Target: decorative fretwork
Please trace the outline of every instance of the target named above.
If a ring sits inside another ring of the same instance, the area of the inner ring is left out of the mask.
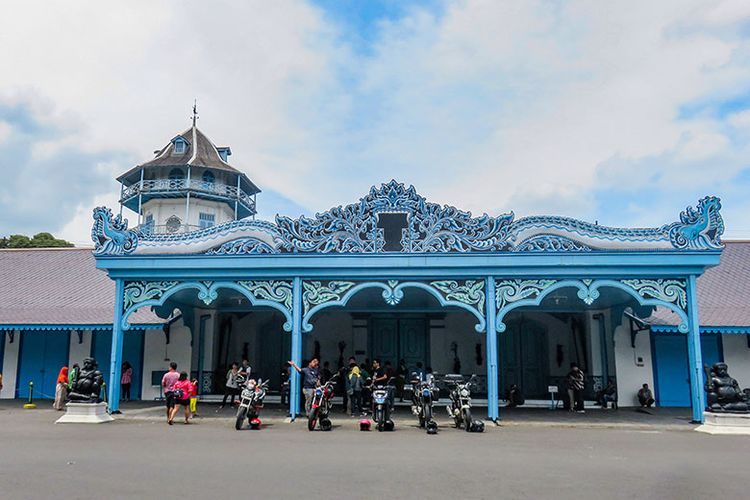
[[[355,282],[345,281],[303,281],[303,292],[302,296],[303,302],[303,310],[305,315],[314,306],[334,301],[341,301],[344,294],[357,284]]]
[[[275,302],[283,305],[288,311],[292,312],[293,302],[293,286],[291,281],[273,280],[252,280],[250,281],[238,281],[237,284],[244,288],[253,295],[256,299],[260,299]]]
[[[620,280],[621,283],[633,289],[643,298],[651,298],[670,303],[675,303],[681,310],[686,310],[687,304],[687,299],[686,284],[684,280],[672,279],[628,279],[626,280]]]
[[[256,238],[248,237],[250,238],[243,238],[226,242],[219,247],[206,252],[207,255],[236,255],[259,254],[269,254],[278,253],[277,250],[267,243]]]
[[[502,310],[508,305],[527,299],[534,299],[538,297],[548,288],[558,282],[557,280],[545,279],[510,279],[506,280],[500,280],[496,282],[496,302],[498,311]]]
[[[584,252],[591,251],[590,247],[574,241],[570,239],[557,236],[543,235],[526,239],[512,250],[518,252]]]
[[[311,217],[292,218],[278,215],[274,222],[243,219],[188,233],[162,234],[149,234],[127,229],[127,222],[113,216],[110,210],[102,207],[95,209],[92,233],[97,255],[123,255],[133,252],[139,244],[152,251],[156,247],[172,250],[164,253],[204,253],[213,255],[275,254],[279,253],[358,254],[387,252],[383,228],[378,226],[378,218],[383,214],[404,214],[407,226],[402,229],[400,245],[388,245],[389,250],[411,253],[528,252],[573,253],[595,251],[641,250],[652,251],[673,250],[720,250],[724,228],[719,197],[703,197],[695,207],[688,207],[681,213],[678,221],[655,228],[613,228],[566,217],[548,216],[533,216],[515,220],[513,212],[494,216],[484,214],[477,217],[451,206],[430,203],[413,188],[393,180],[378,187],[373,186],[367,195],[354,204],[336,207]]]
[[[124,309],[127,310],[133,306],[151,300],[160,300],[165,294],[180,282],[175,281],[134,281],[125,283],[123,298]]]
[[[98,207],[93,210],[94,222],[91,233],[91,237],[95,245],[94,255],[124,255],[133,252],[137,246],[139,234],[136,231],[128,229],[128,223],[127,219],[122,219],[121,215],[113,216],[111,210],[105,207]]]
[[[441,293],[446,301],[457,301],[475,307],[483,316],[485,307],[485,293],[484,288],[485,284],[484,280],[465,280],[461,281],[449,280],[433,281],[429,284]]]

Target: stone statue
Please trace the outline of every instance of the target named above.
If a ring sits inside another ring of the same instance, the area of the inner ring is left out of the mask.
[[[68,396],[69,401],[83,403],[96,403],[100,402],[100,391],[103,381],[102,375],[94,358],[88,357],[83,360],[83,366],[80,370],[76,379]]]
[[[711,368],[706,381],[706,390],[708,394],[707,405],[708,411],[717,412],[746,413],[750,412],[748,405],[748,395],[739,386],[737,381],[728,375],[728,368],[726,363],[715,363]]]

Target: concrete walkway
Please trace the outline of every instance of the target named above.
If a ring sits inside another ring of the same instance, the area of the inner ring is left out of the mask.
[[[648,414],[633,408],[621,408],[617,410],[587,409],[585,414],[539,408],[500,408],[501,419],[499,423],[501,427],[560,427],[637,429],[647,430],[651,429],[685,431],[693,430],[696,426],[690,422],[690,408],[654,408]],[[165,410],[162,402],[156,400],[121,403],[122,414],[115,417],[124,420],[156,421],[165,419]],[[234,421],[235,408],[228,406],[221,408],[219,404],[201,402],[198,406],[199,420],[212,421],[221,421],[226,424]],[[262,411],[261,418],[264,422],[285,423],[288,419],[287,409],[277,404],[269,404]],[[393,420],[399,425],[409,426],[417,421],[407,406],[396,407]],[[337,406],[331,416],[335,425],[354,428],[358,425],[359,419],[345,415]],[[435,407],[436,419],[441,427],[450,427],[452,423],[447,414],[444,404]],[[0,411],[23,408],[23,400],[0,400]],[[40,410],[51,411],[51,401],[41,400],[37,401]],[[486,418],[486,408],[478,407],[473,410],[476,418]]]

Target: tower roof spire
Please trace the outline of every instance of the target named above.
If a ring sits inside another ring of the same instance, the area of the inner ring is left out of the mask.
[[[197,99],[195,99],[192,111],[193,111],[192,118],[192,126],[194,127],[196,126],[196,122],[198,118],[197,105]]]

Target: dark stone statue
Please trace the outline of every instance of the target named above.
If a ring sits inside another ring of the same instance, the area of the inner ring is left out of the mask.
[[[100,402],[100,391],[103,381],[102,375],[94,358],[88,357],[83,360],[83,366],[77,376],[72,386],[71,391],[68,396],[69,401],[81,403],[96,403]]]
[[[726,363],[715,363],[711,368],[707,376],[706,389],[708,396],[707,403],[708,411],[717,412],[746,413],[750,412],[748,405],[748,395],[740,388],[738,383],[735,379],[728,375],[728,368]]]

